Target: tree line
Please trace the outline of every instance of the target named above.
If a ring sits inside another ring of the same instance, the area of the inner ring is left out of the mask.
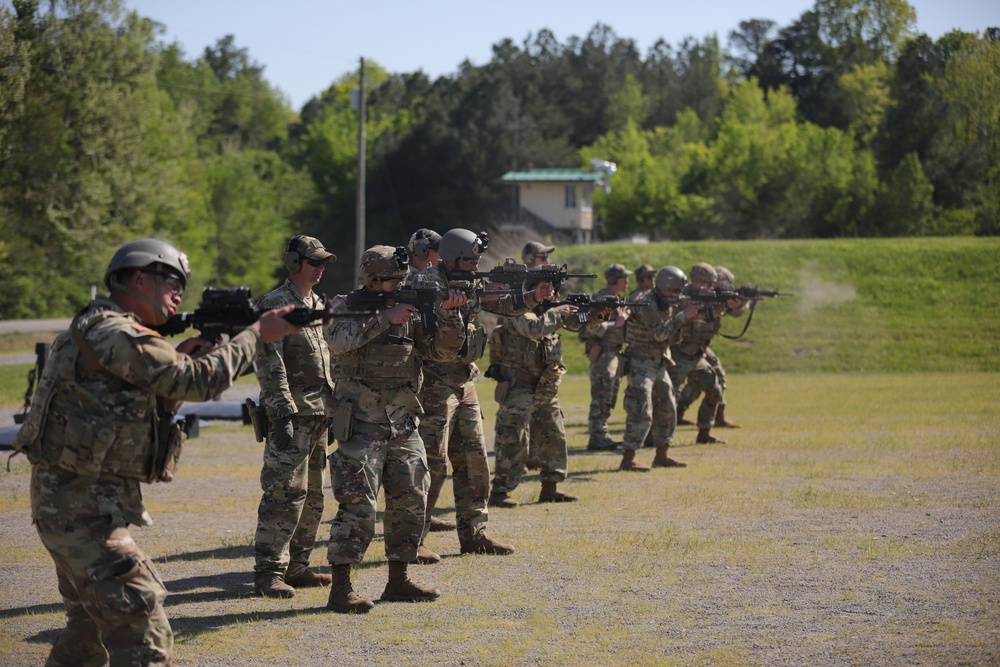
[[[454,74],[432,80],[422,72],[392,73],[367,62],[367,236],[370,242],[403,242],[415,228],[489,227],[511,215],[511,194],[498,179],[511,168],[586,166],[593,157],[618,163],[610,193],[597,192],[594,201],[599,236],[608,239],[643,233],[655,239],[722,239],[930,235],[996,235],[1000,224],[1000,30],[984,26],[983,33],[952,32],[936,40],[914,32],[915,12],[904,0],[821,0],[787,27],[762,18],[743,21],[722,46],[717,36],[652,45],[645,54],[605,24],[560,43],[550,30],[496,43],[485,66],[462,62]],[[243,284],[262,294],[278,280],[282,241],[295,232],[317,235],[341,255],[325,280],[327,292],[348,290],[353,272],[358,118],[350,103],[359,73],[346,72],[296,112],[231,34],[194,58],[156,36],[162,27],[113,0],[14,0],[0,9],[0,319],[68,314],[85,303],[114,248],[127,239],[151,235],[168,239],[189,253],[196,277],[189,289]]]

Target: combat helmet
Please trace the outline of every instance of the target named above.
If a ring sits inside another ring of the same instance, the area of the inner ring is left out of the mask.
[[[717,276],[716,284],[726,289],[733,289],[735,282],[735,275],[727,267],[721,266],[716,266],[715,269]]]
[[[454,262],[463,258],[477,258],[487,251],[489,240],[486,232],[475,233],[468,230],[459,228],[450,230],[442,236],[438,246],[438,254],[444,262]]]
[[[364,286],[374,281],[400,279],[406,276],[409,265],[409,261],[405,247],[401,246],[395,247],[384,245],[378,245],[370,248],[363,253],[359,263],[359,270],[358,281],[359,285]]]
[[[687,278],[684,272],[679,268],[672,266],[667,266],[660,269],[656,274],[654,284],[655,288],[660,291],[665,291],[669,290],[678,291],[682,290],[687,284]]]
[[[717,280],[718,276],[714,267],[706,262],[701,262],[694,265],[691,270],[691,274],[690,278],[692,282],[713,284]]]
[[[104,285],[110,290],[116,281],[115,277],[118,272],[129,269],[142,269],[156,264],[160,264],[176,273],[185,288],[191,273],[188,258],[186,254],[167,242],[157,239],[148,238],[128,242],[123,245],[115,252],[110,261],[104,277]]]

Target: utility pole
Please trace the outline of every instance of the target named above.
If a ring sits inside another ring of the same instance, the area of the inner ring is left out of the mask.
[[[365,78],[364,59],[363,56],[360,60],[359,78],[358,121],[358,166],[357,189],[356,224],[355,280],[356,282],[360,274],[360,259],[366,248],[365,232],[366,208],[365,196],[366,156],[366,131],[365,127],[366,113]]]

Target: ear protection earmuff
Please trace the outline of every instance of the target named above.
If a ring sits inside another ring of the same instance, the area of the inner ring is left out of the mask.
[[[302,235],[297,235],[290,240],[287,246],[283,257],[284,265],[290,274],[296,274],[300,272],[302,268],[302,259],[300,255],[297,251]]]
[[[427,242],[423,240],[416,240],[413,245],[413,256],[417,259],[424,260],[428,258],[430,250],[430,248]]]

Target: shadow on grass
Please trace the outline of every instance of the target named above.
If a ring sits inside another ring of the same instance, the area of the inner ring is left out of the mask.
[[[50,603],[48,604],[35,605],[24,607],[19,607],[0,610],[0,619],[14,618],[20,616],[62,612],[65,606],[61,603]]]

